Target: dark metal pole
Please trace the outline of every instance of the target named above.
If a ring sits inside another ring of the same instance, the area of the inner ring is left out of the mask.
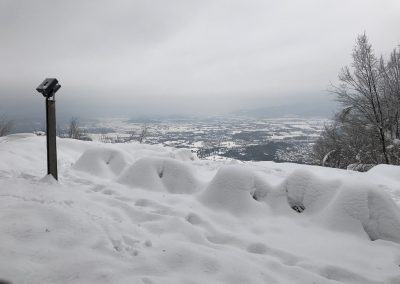
[[[46,132],[47,144],[47,162],[48,174],[51,174],[58,181],[57,161],[56,138],[56,125],[55,102],[55,98],[51,99],[46,97],[46,126],[47,134]]]

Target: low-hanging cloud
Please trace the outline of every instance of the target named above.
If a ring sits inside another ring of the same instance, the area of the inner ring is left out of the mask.
[[[54,1],[49,0],[29,1],[2,0],[0,4],[0,60],[1,64],[0,93],[3,105],[21,104],[36,100],[34,89],[44,77],[57,77],[63,86],[59,93],[61,99],[74,110],[92,108],[90,112],[94,115],[107,112],[118,113],[118,108],[125,113],[134,112],[183,112],[228,111],[239,108],[281,103],[286,100],[306,96],[324,96],[330,81],[335,81],[337,73],[342,66],[350,63],[350,54],[356,35],[366,31],[378,54],[388,52],[400,43],[400,31],[394,27],[400,26],[400,2],[396,0],[308,1],[241,1],[237,0],[223,1],[150,0],[146,1]]]

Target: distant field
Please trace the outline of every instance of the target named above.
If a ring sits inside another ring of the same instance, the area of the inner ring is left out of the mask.
[[[161,144],[174,147],[191,149],[201,158],[213,159],[218,158],[232,158],[242,160],[288,162],[311,164],[315,163],[310,156],[313,144],[319,136],[324,126],[329,120],[323,119],[282,118],[272,119],[258,119],[242,117],[227,117],[223,116],[204,119],[195,118],[150,120],[132,120],[119,118],[91,120],[82,124],[92,139],[104,142],[115,143],[137,140],[144,136],[143,143],[152,144]]]

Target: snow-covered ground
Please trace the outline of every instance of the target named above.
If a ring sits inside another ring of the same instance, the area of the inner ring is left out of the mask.
[[[46,169],[45,138],[27,134],[19,134],[0,138],[0,278],[14,283],[230,283],[400,283],[400,168],[392,166],[378,166],[366,173],[360,173],[310,166],[264,162],[213,161],[199,160],[188,150],[136,144],[105,144],[64,139],[58,139],[59,183],[45,175]]]

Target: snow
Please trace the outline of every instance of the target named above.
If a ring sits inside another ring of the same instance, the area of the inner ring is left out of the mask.
[[[186,164],[169,158],[142,158],[136,162],[125,171],[121,175],[118,181],[133,188],[140,188],[149,190],[164,191],[171,193],[191,193],[196,192],[199,188],[199,184],[191,170]]]
[[[400,167],[396,166],[388,165],[381,164],[383,165],[378,165],[369,170],[369,173],[375,175],[379,176],[383,176],[387,178],[393,179],[397,181],[400,181]]]
[[[234,215],[241,215],[245,214],[254,215],[257,211],[260,213],[268,213],[268,208],[264,206],[253,198],[254,195],[259,192],[267,194],[269,186],[261,179],[257,177],[254,173],[242,166],[225,166],[220,168],[213,179],[201,195],[200,200],[207,206],[217,210],[225,210]]]
[[[46,158],[45,137],[25,134],[0,137],[0,278],[15,283],[292,283],[400,283],[400,190],[399,167],[379,165],[364,173],[288,163],[258,162],[244,163],[232,160],[200,160],[188,150],[138,144],[106,144],[65,139],[58,139],[59,182],[46,175]]]
[[[125,158],[124,153],[115,149],[101,148],[94,148],[92,149],[86,150],[73,166],[74,169],[83,171],[102,177],[109,178],[114,177],[120,174],[122,170],[126,168],[128,164]]]

